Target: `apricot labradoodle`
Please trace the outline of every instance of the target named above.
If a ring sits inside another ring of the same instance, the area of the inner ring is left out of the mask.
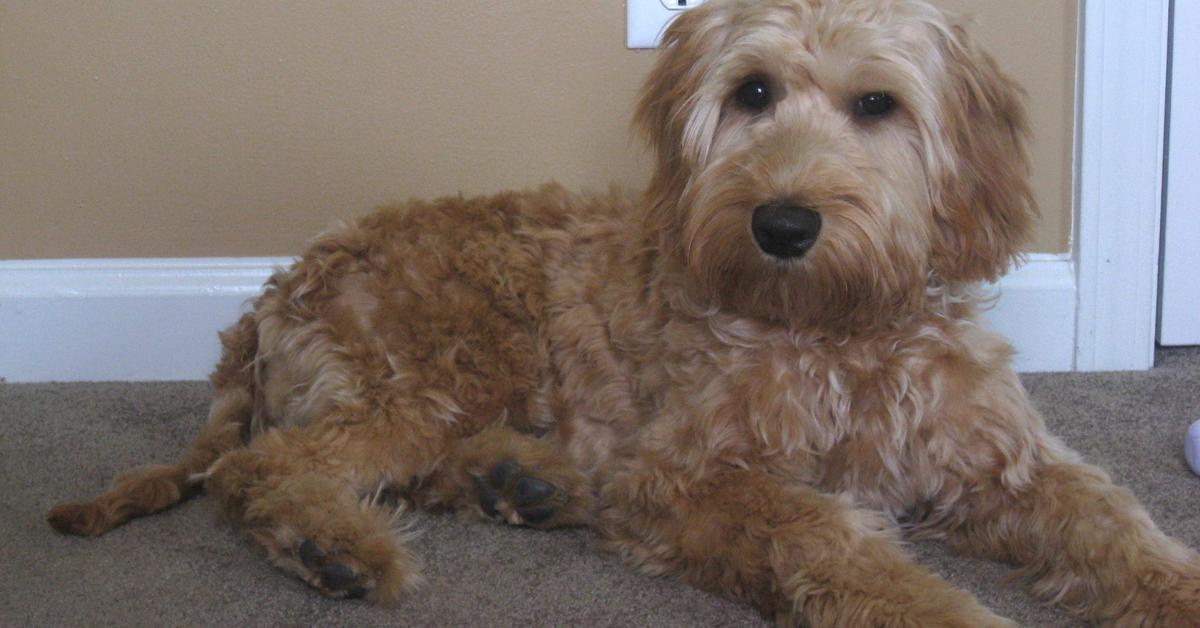
[[[1022,565],[1035,593],[1092,620],[1122,625],[1195,626],[1200,620],[1200,556],[1158,530],[1134,497],[1049,435],[1010,366],[1011,346],[978,323],[972,285],[998,277],[1017,256],[1035,210],[1027,180],[1026,119],[1019,90],[971,40],[958,20],[921,0],[712,0],[677,19],[639,100],[635,119],[657,155],[654,177],[642,196],[576,196],[556,186],[483,198],[450,198],[384,209],[318,238],[294,266],[273,275],[247,315],[221,336],[224,352],[212,378],[215,396],[208,423],[179,463],[130,471],[94,501],[56,506],[50,524],[64,532],[93,536],[204,490],[275,564],[329,596],[395,604],[421,580],[405,537],[394,530],[395,503],[466,511],[517,526],[590,525],[634,566],[753,604],[780,623],[825,626],[1002,626],[1010,623],[910,560],[898,542],[898,529],[944,538],[962,551]]]

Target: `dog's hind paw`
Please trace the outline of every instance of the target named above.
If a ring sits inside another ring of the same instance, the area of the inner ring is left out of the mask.
[[[566,491],[533,475],[523,474],[521,466],[515,460],[504,460],[494,465],[484,476],[472,476],[478,492],[479,506],[482,512],[490,518],[498,518],[514,525],[538,526],[549,522],[560,508],[566,505],[570,498]]]
[[[593,500],[590,481],[565,455],[560,447],[551,441],[520,433],[502,425],[494,425],[457,444],[448,457],[444,466],[418,494],[417,501],[424,507],[434,509],[455,509],[511,524],[545,529],[559,526],[591,523]]]
[[[101,507],[91,503],[67,503],[55,506],[47,515],[47,521],[56,530],[62,533],[83,536],[97,536],[104,533],[112,527],[108,522],[109,518]]]

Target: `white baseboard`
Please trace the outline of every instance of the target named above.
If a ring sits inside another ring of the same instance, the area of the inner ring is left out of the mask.
[[[992,329],[1008,337],[1016,349],[1013,367],[1022,372],[1054,372],[1075,370],[1076,364],[1077,295],[1075,270],[1071,261],[1064,256],[1050,255],[1030,255],[1027,262],[1001,279],[997,287],[999,298],[991,309],[984,312],[984,318]]]
[[[0,261],[0,378],[9,382],[69,381],[151,381],[204,379],[218,358],[217,332],[235,321],[248,299],[257,294],[266,278],[278,267],[290,264],[290,258],[200,258],[190,259],[66,260]],[[1000,301],[986,315],[993,327],[1010,337],[1018,349],[1017,368],[1027,371],[1071,370],[1074,366],[1075,312],[1075,283],[1069,260],[1039,255],[1000,282]]]
[[[205,379],[220,353],[216,332],[235,322],[247,300],[255,295],[275,267],[292,263],[290,258],[199,258],[189,259],[65,260],[0,261],[0,378],[10,382],[64,381],[149,381]]]

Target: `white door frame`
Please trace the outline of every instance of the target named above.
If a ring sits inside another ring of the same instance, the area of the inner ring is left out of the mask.
[[[1076,269],[1077,311],[1075,371],[1148,369],[1153,366],[1157,312],[1158,273],[1165,125],[1166,75],[1169,22],[1169,0],[1084,0],[1081,9],[1081,46],[1078,99],[1077,194],[1078,204],[1073,261]]]
[[[1170,110],[1168,125],[1168,146],[1166,152],[1166,188],[1164,195],[1161,284],[1160,289],[1158,340],[1163,346],[1200,345],[1200,285],[1193,274],[1200,268],[1200,247],[1195,246],[1200,237],[1200,182],[1195,167],[1200,164],[1200,118],[1193,106],[1200,96],[1200,42],[1195,38],[1200,31],[1200,0],[1175,0],[1172,20]]]

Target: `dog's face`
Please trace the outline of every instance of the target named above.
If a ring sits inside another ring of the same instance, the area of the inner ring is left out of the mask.
[[[657,153],[657,170],[650,191],[649,227],[659,233],[664,250],[681,257],[691,285],[704,300],[723,309],[798,325],[858,330],[878,326],[921,307],[929,284],[995,279],[1018,252],[1034,211],[1024,147],[1025,116],[1017,89],[943,12],[919,0],[712,0],[678,18],[666,33],[662,55],[646,84],[636,119]]]

